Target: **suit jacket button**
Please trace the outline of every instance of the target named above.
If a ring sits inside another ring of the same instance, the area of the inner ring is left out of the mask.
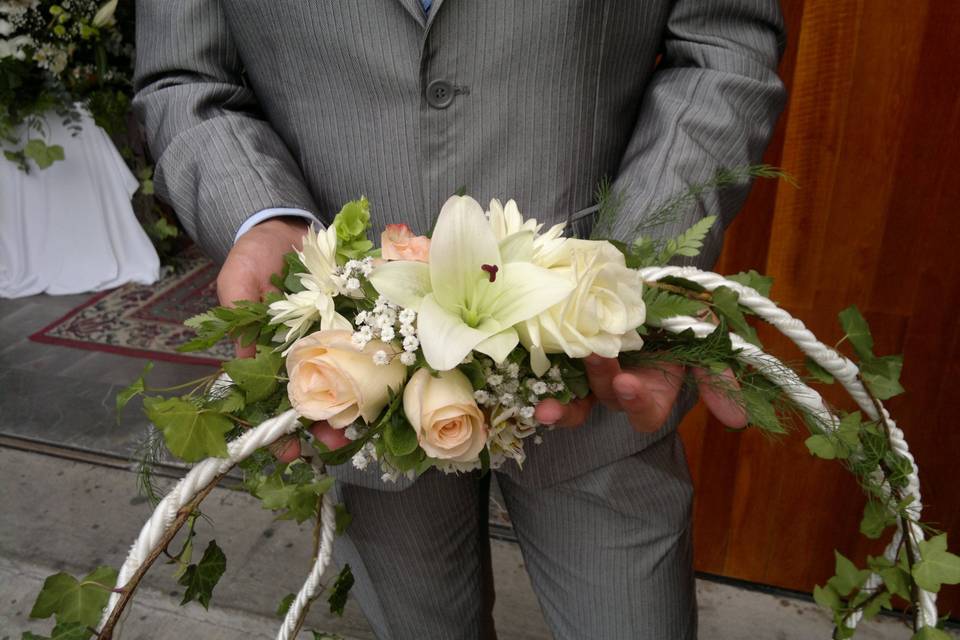
[[[452,103],[455,93],[453,85],[445,80],[434,80],[427,86],[426,93],[426,100],[431,107],[438,109],[445,109]]]

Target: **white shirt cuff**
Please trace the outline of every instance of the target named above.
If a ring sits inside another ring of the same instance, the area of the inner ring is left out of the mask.
[[[286,216],[295,216],[304,218],[310,221],[315,225],[320,225],[319,221],[313,213],[301,209],[277,207],[273,208],[264,209],[251,216],[241,225],[236,234],[234,242],[235,242],[255,225],[272,218]]]

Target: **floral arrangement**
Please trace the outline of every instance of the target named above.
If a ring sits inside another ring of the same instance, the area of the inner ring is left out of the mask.
[[[115,0],[0,0],[0,146],[6,159],[25,171],[47,168],[65,157],[63,147],[50,141],[46,118],[56,115],[75,137],[82,129],[82,111],[88,112],[96,124],[108,133],[133,173],[141,181],[141,188],[134,200],[135,210],[161,256],[167,261],[173,252],[173,244],[180,231],[153,196],[153,168],[130,124],[134,51],[134,3],[119,3]]]
[[[688,366],[706,404],[729,426],[751,425],[771,434],[782,434],[796,421],[808,427],[811,454],[844,463],[869,496],[860,531],[871,539],[893,531],[886,553],[859,567],[837,552],[835,576],[814,591],[815,600],[833,611],[836,638],[852,638],[858,620],[892,607],[897,596],[912,610],[914,640],[945,640],[932,596],[943,583],[960,583],[960,559],[946,550],[946,535],[920,523],[919,487],[914,462],[882,401],[899,393],[900,357],[875,355],[867,323],[853,306],[839,316],[858,363],[820,342],[767,298],[772,281],[754,272],[727,277],[666,263],[675,257],[696,255],[714,219],[706,218],[676,238],[660,241],[639,235],[633,243],[566,237],[563,223],[549,227],[522,216],[515,202],[491,201],[487,210],[470,197],[452,196],[443,207],[430,237],[416,235],[403,224],[388,225],[377,248],[369,237],[370,204],[365,198],[346,204],[327,229],[309,232],[274,280],[277,291],[265,300],[215,308],[187,322],[198,334],[184,349],[202,349],[228,336],[257,348],[256,357],[229,361],[182,396],[153,395],[142,376],[118,396],[118,410],[138,395],[157,432],[147,445],[147,459],[165,449],[181,460],[199,463],[158,506],[120,571],[103,566],[81,580],[63,573],[48,578],[30,615],[57,617],[57,629],[108,640],[141,577],[162,549],[177,565],[185,599],[207,604],[227,560],[212,540],[198,562],[191,561],[199,502],[235,463],[243,470],[245,487],[269,508],[299,522],[315,519],[314,566],[301,592],[284,597],[279,611],[286,616],[279,638],[295,638],[309,605],[320,595],[332,537],[349,525],[350,516],[331,500],[325,465],[349,464],[390,481],[434,468],[449,474],[524,463],[528,449],[551,435],[536,419],[536,405],[548,397],[564,402],[589,395],[583,359],[591,354],[619,358],[625,366],[654,366],[675,374]],[[807,353],[806,378],[843,385],[862,409],[848,414],[834,411],[794,371],[763,352],[750,315],[769,322],[789,335]],[[353,577],[345,566],[330,589],[330,610],[341,611]],[[308,430],[319,420],[341,433],[340,446],[331,448]],[[312,453],[282,464],[271,454],[294,443]],[[189,526],[181,551],[167,550],[183,525]],[[613,200],[605,194],[600,203],[600,233]],[[143,488],[154,497],[148,465],[144,463]]]

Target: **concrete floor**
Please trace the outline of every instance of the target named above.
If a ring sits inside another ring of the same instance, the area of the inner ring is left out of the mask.
[[[119,565],[150,509],[136,494],[134,476],[123,466],[148,426],[135,402],[128,408],[121,425],[113,415],[114,394],[137,376],[145,361],[107,353],[36,344],[25,338],[83,302],[87,296],[37,297],[0,301],[0,488],[0,640],[19,638],[22,631],[49,632],[51,624],[26,618],[44,577],[57,571],[85,572],[99,564]],[[215,538],[228,554],[228,573],[216,591],[210,612],[193,603],[181,609],[170,567],[156,566],[147,578],[125,627],[125,639],[273,637],[278,620],[272,615],[282,595],[297,590],[308,567],[309,531],[288,521],[277,522],[247,494],[218,488],[204,504],[209,519],[200,535]],[[831,624],[826,615],[808,600],[770,594],[702,579],[698,583],[701,639],[803,640],[830,637]],[[499,638],[505,640],[550,638],[515,543],[493,540]],[[357,605],[351,601],[343,618],[332,618],[317,607],[309,621],[315,628],[362,640],[373,637]],[[205,374],[204,367],[157,362],[150,380],[153,387],[174,384]],[[865,625],[856,637],[866,640],[910,638],[909,630],[891,617]]]

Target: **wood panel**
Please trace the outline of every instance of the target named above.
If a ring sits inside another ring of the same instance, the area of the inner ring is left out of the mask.
[[[960,375],[960,263],[958,259],[960,183],[956,168],[960,157],[960,3],[937,0],[783,0],[790,42],[780,70],[791,96],[765,160],[794,174],[800,188],[781,183],[758,184],[742,213],[730,228],[718,270],[726,273],[755,268],[776,277],[773,296],[828,343],[841,337],[835,314],[855,302],[871,322],[879,353],[905,353],[904,384],[909,392],[888,405],[904,430],[920,467],[926,520],[948,532],[954,549],[960,546],[960,495],[955,491],[954,468],[960,452],[960,431],[955,427],[960,403],[955,381]],[[777,443],[755,432],[728,433],[696,409],[681,427],[697,491],[695,509],[696,562],[699,570],[787,588],[808,590],[832,574],[834,547],[860,561],[883,546],[860,538],[858,526],[863,499],[853,479],[838,465],[809,457],[798,432]],[[765,344],[774,352],[798,359],[799,353],[771,331],[761,331]],[[941,611],[960,611],[960,589],[948,586],[941,595]],[[839,406],[853,406],[831,389],[825,395]]]

